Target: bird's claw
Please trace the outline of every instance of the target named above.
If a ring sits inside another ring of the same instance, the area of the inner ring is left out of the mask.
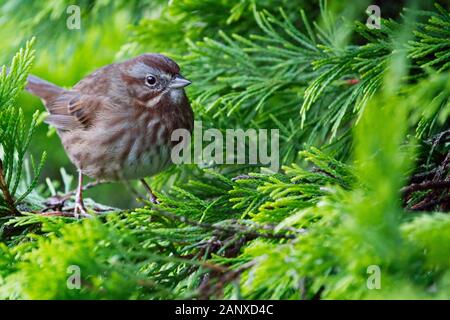
[[[88,214],[86,209],[85,209],[84,205],[79,203],[75,203],[74,210],[73,214],[76,219],[83,218],[92,218],[92,215]]]
[[[146,179],[141,179],[141,181],[144,187],[148,193],[149,194],[149,198],[150,202],[154,204],[158,204],[160,203],[156,196],[154,194],[151,188],[147,183],[145,180]]]
[[[149,198],[150,202],[154,204],[160,204],[160,203],[157,197],[151,192]]]

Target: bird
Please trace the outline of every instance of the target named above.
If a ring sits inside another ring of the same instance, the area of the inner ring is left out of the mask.
[[[194,122],[194,114],[184,88],[192,83],[181,75],[179,66],[175,61],[164,55],[156,53],[146,53],[128,60],[107,65],[96,70],[78,82],[70,89],[66,89],[33,75],[28,76],[25,90],[41,99],[48,113],[45,122],[55,129],[69,158],[78,170],[78,184],[75,196],[75,204],[73,213],[75,217],[90,217],[83,200],[83,177],[87,176],[100,181],[127,181],[139,179],[150,194],[150,200],[156,203],[158,200],[144,178],[159,173],[172,164],[171,151],[176,143],[170,139],[172,134],[176,129],[184,129],[192,133]]]

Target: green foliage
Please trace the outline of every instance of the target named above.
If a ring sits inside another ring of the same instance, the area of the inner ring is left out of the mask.
[[[67,9],[75,3],[65,0],[53,0],[44,2],[12,0],[1,5],[0,10],[3,16],[9,17],[2,22],[4,26],[18,26],[22,32],[28,32],[32,31],[40,37],[48,38],[55,35],[50,31],[57,29],[65,31],[67,36],[68,29],[66,25],[67,18],[75,12]],[[84,27],[89,27],[103,22],[109,16],[125,11],[133,19],[137,20],[156,7],[160,6],[164,2],[160,0],[120,1],[94,1],[82,0],[74,4],[80,8],[81,20]]]
[[[30,174],[29,172],[26,186],[23,182],[22,177],[25,164],[25,156],[36,124],[38,113],[35,113],[30,124],[26,126],[23,111],[14,104],[19,93],[25,86],[27,74],[34,57],[34,52],[32,48],[33,41],[29,41],[25,48],[20,50],[13,60],[9,72],[3,66],[0,76],[0,187],[1,191],[0,200],[0,210],[10,212],[14,214],[18,213],[16,207],[36,186],[38,182],[38,177],[45,159],[45,152],[43,155],[39,164],[36,167],[31,160],[34,177],[30,181]]]
[[[414,32],[418,40],[412,41],[411,42],[412,51],[409,56],[420,64],[422,68],[427,68],[431,67],[439,71],[444,71],[450,67],[450,55],[448,52],[450,45],[448,38],[450,31],[450,13],[436,3],[437,13],[426,13],[427,16],[430,16],[427,22],[419,25],[420,29]]]
[[[149,49],[177,54],[184,54],[190,41],[194,41],[206,37],[215,37],[218,32],[226,30],[231,33],[246,33],[259,32],[256,21],[248,18],[256,7],[260,10],[273,8],[273,2],[269,0],[239,0],[233,1],[221,0],[217,1],[211,0],[200,1],[192,0],[176,0],[163,7],[159,15],[142,19],[139,24],[131,26],[131,37],[124,50],[131,53]],[[309,8],[312,14],[319,12],[312,9],[316,6],[308,1],[300,1],[294,2],[286,0],[279,0],[276,6],[282,6],[293,16],[300,3]]]
[[[334,192],[322,198],[314,209],[300,210],[281,223],[280,227],[297,227],[307,225],[307,232],[294,241],[283,244],[256,241],[245,249],[243,255],[256,263],[243,277],[241,281],[244,297],[264,299],[289,298],[293,299],[317,297],[319,292],[322,298],[334,299],[387,298],[446,298],[449,293],[446,287],[448,280],[447,257],[449,253],[448,246],[440,245],[448,233],[447,215],[419,216],[411,220],[399,207],[397,191],[403,177],[402,170],[406,169],[404,159],[411,155],[398,147],[403,141],[405,131],[398,128],[406,123],[407,102],[402,102],[394,97],[372,100],[356,130],[365,134],[357,134],[356,149],[360,186],[348,191],[334,187]],[[380,290],[369,290],[367,285],[370,265],[380,267],[382,280]],[[433,293],[427,289],[433,286],[440,288]],[[317,220],[310,225],[311,218]]]
[[[184,68],[198,86],[192,92],[198,112],[210,126],[221,128],[231,124],[237,127],[281,128],[281,150],[284,164],[293,161],[304,144],[320,145],[344,156],[349,155],[349,135],[351,128],[361,116],[367,103],[380,89],[385,78],[398,70],[387,64],[399,52],[407,52],[410,57],[418,58],[418,48],[398,41],[399,33],[406,32],[409,39],[413,34],[411,29],[422,28],[420,23],[403,23],[409,28],[402,30],[402,24],[391,20],[382,20],[382,29],[369,29],[362,23],[355,23],[355,32],[367,42],[358,46],[350,44],[343,46],[335,41],[338,27],[329,22],[330,17],[323,15],[323,26],[318,23],[311,24],[304,11],[298,11],[298,19],[293,20],[282,9],[278,15],[265,11],[254,11],[255,20],[263,33],[246,37],[236,34],[226,34],[221,31],[216,39],[207,39],[190,44],[190,55],[184,56]],[[425,109],[426,118],[416,120],[421,122],[419,131],[437,123],[432,118],[447,110],[445,96],[443,92],[434,109]],[[416,65],[406,77],[412,78]],[[440,117],[441,127],[447,113]],[[415,17],[407,15],[404,19],[409,21]],[[416,80],[427,75],[414,76]],[[422,67],[426,67],[422,62],[416,61]],[[442,55],[446,54],[444,46]]]

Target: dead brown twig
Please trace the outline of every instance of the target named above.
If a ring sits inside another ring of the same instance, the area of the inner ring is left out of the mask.
[[[5,179],[3,165],[3,163],[0,159],[0,189],[2,192],[6,203],[11,212],[15,215],[19,215],[20,213],[17,209],[15,205],[15,201],[9,191],[9,189]]]
[[[406,196],[407,196],[413,192],[425,190],[436,189],[441,189],[450,188],[450,180],[445,180],[447,181],[427,181],[420,183],[414,183],[401,189],[401,192]]]
[[[63,195],[56,195],[49,198],[44,201],[44,204],[47,208],[44,209],[44,211],[48,210],[52,210],[62,211],[62,209],[66,201],[70,199],[71,197],[75,195],[76,191],[77,190],[73,190]],[[83,187],[83,191],[90,189],[98,185],[108,183],[105,181],[93,181],[95,182],[90,182],[84,185]]]
[[[428,171],[418,173],[412,176],[409,185],[401,189],[401,191],[405,205],[409,203],[407,210],[418,211],[428,210],[431,211],[435,210],[442,211],[446,211],[450,209],[450,172],[448,171],[450,167],[450,151],[444,146],[450,137],[450,130],[446,130],[426,141],[426,144],[431,145],[431,149],[429,157],[435,159],[433,164],[434,168],[428,169]],[[442,145],[444,150],[439,150]],[[431,166],[427,163],[427,169]]]

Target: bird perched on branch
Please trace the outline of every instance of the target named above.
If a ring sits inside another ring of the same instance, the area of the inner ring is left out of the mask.
[[[83,174],[98,180],[117,181],[126,181],[139,178],[150,193],[151,201],[156,202],[156,198],[143,178],[163,171],[171,162],[171,150],[175,142],[170,141],[172,132],[177,129],[193,130],[193,113],[184,89],[190,82],[181,76],[179,66],[172,59],[160,54],[144,54],[127,61],[108,65],[97,70],[80,81],[71,90],[65,89],[34,76],[29,75],[26,90],[41,98],[49,114],[45,121],[55,128],[70,159],[77,168],[79,173],[74,212],[75,216],[89,216],[84,205],[82,193]]]

